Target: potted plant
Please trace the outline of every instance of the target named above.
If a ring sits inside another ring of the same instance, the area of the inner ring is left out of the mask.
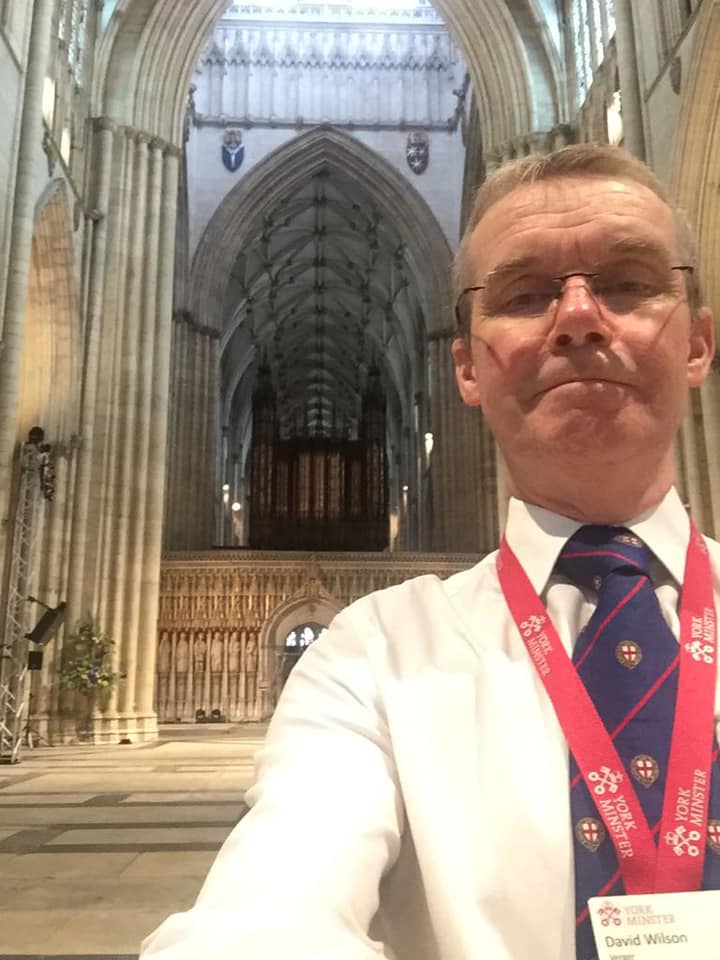
[[[64,652],[59,679],[62,688],[75,693],[76,732],[80,740],[92,740],[94,711],[101,693],[108,692],[123,676],[113,670],[112,660],[115,643],[97,624],[89,615],[77,622],[65,639]]]

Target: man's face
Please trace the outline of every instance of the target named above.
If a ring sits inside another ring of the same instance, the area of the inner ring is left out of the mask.
[[[569,467],[589,457],[596,463],[619,463],[641,444],[649,455],[667,455],[683,416],[688,388],[702,383],[713,355],[712,318],[706,309],[693,318],[686,300],[685,274],[670,268],[683,264],[671,211],[652,191],[632,181],[590,176],[558,179],[519,187],[491,207],[474,230],[469,247],[470,284],[487,284],[487,290],[467,295],[472,315],[469,341],[457,339],[452,347],[458,382],[465,403],[481,407],[511,469],[526,470],[550,457],[563,458]],[[524,306],[533,302],[533,291],[547,289],[547,280],[582,273],[622,278],[623,289],[642,291],[617,304],[591,292],[592,281],[578,275],[570,276],[559,299],[543,315]]]

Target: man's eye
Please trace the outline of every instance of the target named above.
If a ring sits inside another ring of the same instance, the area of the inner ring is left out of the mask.
[[[641,298],[651,296],[657,293],[657,285],[649,281],[635,278],[629,278],[627,279],[615,279],[599,280],[595,286],[596,292],[601,296],[610,297],[617,296],[634,297]]]
[[[541,289],[529,290],[512,293],[505,297],[501,305],[501,312],[510,315],[520,314],[533,315],[544,312],[554,296],[554,291]]]

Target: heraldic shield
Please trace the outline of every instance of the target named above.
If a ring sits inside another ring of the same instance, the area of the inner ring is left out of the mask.
[[[418,175],[424,173],[428,166],[429,160],[429,139],[426,133],[422,131],[411,131],[408,136],[406,148],[406,159],[411,170]]]
[[[244,158],[245,148],[242,142],[242,132],[236,129],[228,129],[225,133],[222,148],[222,157],[223,163],[229,172],[233,173],[241,168]]]

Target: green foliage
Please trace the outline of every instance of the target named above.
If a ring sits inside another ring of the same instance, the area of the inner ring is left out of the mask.
[[[60,672],[60,683],[63,688],[89,693],[101,689],[109,689],[123,677],[112,670],[112,657],[115,644],[111,638],[98,628],[92,618],[88,617],[77,622],[65,640],[65,648],[66,652]]]

